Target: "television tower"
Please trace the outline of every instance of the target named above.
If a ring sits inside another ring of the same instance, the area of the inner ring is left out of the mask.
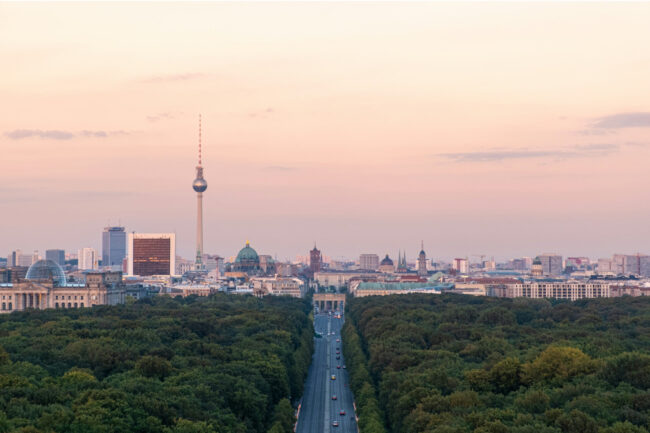
[[[196,238],[197,245],[196,249],[195,270],[201,271],[205,269],[202,259],[203,255],[203,222],[202,201],[203,193],[207,188],[207,183],[203,177],[203,171],[201,155],[202,148],[201,147],[201,116],[199,113],[199,129],[198,152],[198,164],[196,168],[196,177],[192,184],[193,188],[197,193],[197,240]]]

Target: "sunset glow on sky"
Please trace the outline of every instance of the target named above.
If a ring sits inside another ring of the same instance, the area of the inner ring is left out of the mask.
[[[195,168],[199,112],[203,117],[204,166],[208,189],[204,196],[205,252],[230,257],[249,239],[256,251],[283,259],[306,253],[316,243],[326,256],[355,258],[361,253],[391,254],[405,248],[410,260],[416,257],[422,239],[431,259],[484,254],[498,259],[546,252],[603,257],[616,253],[650,252],[650,3],[359,3],[0,3],[0,256],[14,250],[100,248],[102,227],[120,222],[131,232],[177,232],[178,254],[191,259],[195,244],[196,196],[191,187]]]

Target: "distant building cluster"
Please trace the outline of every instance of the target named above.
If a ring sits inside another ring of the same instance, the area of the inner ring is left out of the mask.
[[[151,233],[129,232],[122,226],[107,226],[101,232],[101,250],[86,246],[67,253],[62,249],[47,249],[43,258],[38,251],[24,252],[20,248],[10,252],[5,260],[0,258],[0,274],[1,312],[10,312],[33,308],[80,308],[123,303],[128,296],[137,299],[158,294],[174,296],[204,296],[217,293],[304,297],[311,290],[320,295],[320,307],[327,305],[340,309],[345,294],[359,297],[411,293],[454,293],[480,296],[575,299],[624,296],[648,296],[650,288],[650,256],[643,254],[618,254],[594,261],[582,256],[566,257],[551,252],[529,257],[520,257],[499,263],[483,254],[473,254],[448,261],[428,259],[423,241],[416,257],[409,261],[405,250],[398,251],[396,261],[387,253],[380,255],[367,251],[359,255],[358,260],[336,259],[323,255],[316,245],[297,261],[281,261],[267,254],[259,254],[248,240],[235,256],[228,258],[205,252],[203,242],[203,194],[208,190],[202,164],[201,119],[199,115],[198,162],[192,188],[197,197],[196,228],[196,250],[190,259],[178,256],[176,233]]]

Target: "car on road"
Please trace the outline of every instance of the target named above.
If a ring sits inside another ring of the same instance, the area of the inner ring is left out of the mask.
[[[340,359],[340,355],[337,355],[336,358],[338,361]]]
[[[339,414],[342,416],[344,416],[346,414],[345,410],[341,410]]]
[[[338,421],[333,421],[332,426],[334,427],[338,427],[339,425]]]
[[[335,375],[331,375],[331,380],[336,380],[336,376]]]
[[[337,396],[335,395],[333,395],[332,398],[332,400],[337,400]]]
[[[342,367],[339,365],[338,364],[336,368],[339,369]]]
[[[346,365],[343,365],[343,369],[346,369]]]
[[[340,338],[339,340],[337,337],[336,342],[340,342]]]

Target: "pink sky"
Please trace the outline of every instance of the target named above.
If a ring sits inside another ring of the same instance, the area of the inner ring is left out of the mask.
[[[414,259],[421,239],[433,259],[482,254],[501,258],[552,251],[567,255],[606,256],[616,252],[650,252],[650,50],[650,4],[646,3],[358,3],[60,3],[0,3],[0,256],[12,250],[99,248],[102,226],[120,221],[127,229],[142,232],[177,232],[178,253],[190,258],[194,250],[195,196],[190,186],[194,176],[198,113],[203,113],[205,177],[209,186],[204,198],[205,250],[225,256],[233,256],[248,238],[259,252],[292,258],[317,244],[328,256],[353,258],[368,252],[396,254],[402,248]]]

